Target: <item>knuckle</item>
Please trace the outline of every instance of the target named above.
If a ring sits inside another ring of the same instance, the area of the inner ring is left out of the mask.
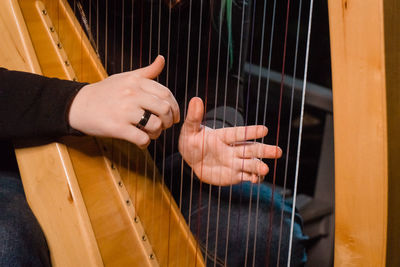
[[[168,119],[166,125],[167,128],[171,127],[173,125],[173,121],[172,117]]]
[[[135,97],[137,96],[139,89],[134,86],[130,86],[125,88],[124,87],[123,94],[124,96],[131,97]]]
[[[245,161],[241,160],[239,161],[235,164],[234,165],[233,167],[236,171],[241,172],[242,172],[242,170],[243,162]]]
[[[161,130],[162,128],[162,122],[159,118],[155,118],[154,123],[154,127],[156,132]]]
[[[170,111],[170,105],[166,103],[164,103],[160,105],[160,113],[163,115],[168,115],[168,114]]]
[[[137,143],[139,147],[143,148],[147,147],[150,141],[150,137],[146,134],[141,135],[138,139],[137,142]]]
[[[164,90],[160,91],[160,97],[165,98],[163,99],[169,98],[173,95],[172,94],[170,90],[166,88]]]
[[[263,171],[264,166],[265,164],[261,161],[257,159],[255,159],[255,161],[256,165],[255,163],[256,170],[258,173],[262,173]]]
[[[263,164],[261,168],[262,169],[262,173],[265,175],[269,173],[269,168],[267,164]]]

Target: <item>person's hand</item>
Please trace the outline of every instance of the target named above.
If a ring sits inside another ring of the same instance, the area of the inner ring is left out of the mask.
[[[236,184],[246,180],[255,183],[259,181],[258,177],[263,178],[269,171],[268,166],[260,158],[280,158],[282,154],[281,148],[251,141],[248,141],[264,137],[267,133],[267,128],[263,125],[223,128],[214,130],[201,124],[204,113],[203,101],[199,98],[192,98],[189,104],[187,116],[181,130],[179,141],[179,150],[183,158],[193,169],[198,178],[204,182],[215,185],[225,185]]]
[[[160,74],[166,62],[162,56],[158,56],[152,64],[146,67],[129,72],[113,75],[102,81],[92,84],[84,86],[78,93],[72,102],[69,113],[69,122],[71,127],[89,135],[110,137],[124,139],[137,145],[141,148],[147,147],[151,139],[155,139],[159,137],[163,129],[169,128],[174,123],[178,123],[180,118],[179,111],[179,107],[173,95],[168,88],[152,80]],[[146,110],[152,113],[145,127],[141,130],[136,127]]]

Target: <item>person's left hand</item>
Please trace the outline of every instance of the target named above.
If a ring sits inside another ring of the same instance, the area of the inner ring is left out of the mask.
[[[263,178],[269,171],[268,166],[259,158],[278,158],[282,156],[282,151],[279,147],[251,141],[248,141],[264,137],[267,133],[267,128],[261,125],[212,129],[201,124],[204,113],[204,108],[202,100],[196,97],[190,100],[186,119],[182,127],[179,139],[179,150],[183,158],[193,169],[198,178],[204,182],[215,185],[225,185],[236,184],[246,180],[255,183],[259,181],[259,177]]]

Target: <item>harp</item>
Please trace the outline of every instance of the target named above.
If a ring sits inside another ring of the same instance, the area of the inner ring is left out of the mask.
[[[399,160],[400,146],[398,139],[400,129],[396,122],[399,113],[399,60],[400,34],[396,14],[400,5],[393,0],[380,1],[329,1],[330,14],[335,124],[336,211],[335,260],[336,266],[398,266],[400,258],[396,256],[400,234],[396,224],[399,220],[398,207],[399,174],[396,164]],[[149,156],[132,147],[121,147],[118,141],[87,139],[83,140],[69,139],[39,147],[26,148],[16,151],[28,199],[46,234],[52,253],[53,264],[57,266],[99,266],[104,265],[129,266],[132,260],[143,265],[180,266],[197,265],[202,266],[204,261],[195,241],[167,190],[160,181],[155,187],[157,197],[145,200],[146,194],[135,192],[138,184],[153,190],[153,184],[139,178],[144,171],[149,172],[144,176],[157,177],[155,169],[140,170],[139,166],[151,165]],[[82,37],[84,30],[75,18],[73,12],[65,1],[26,1],[7,0],[2,3],[0,26],[5,37],[0,56],[2,66],[70,79],[91,82],[104,78],[106,74],[95,52],[91,47],[91,38]],[[154,223],[154,215],[146,218],[145,203],[160,202],[159,217],[169,221],[171,228],[180,228],[170,240],[178,244],[186,244],[186,251],[180,251],[180,247],[162,243],[162,233],[172,233],[167,229],[158,228],[152,233],[142,225]],[[103,222],[105,213],[117,217],[115,224],[131,226],[126,232],[111,225],[101,223],[96,230],[94,221]],[[88,198],[85,190],[97,196],[108,190],[112,192],[115,206],[108,203],[100,203],[97,198]],[[127,167],[124,160],[113,162],[109,159],[122,159],[133,154],[137,164]],[[119,237],[107,235],[98,236],[98,228],[111,228]],[[98,183],[94,180],[79,180],[78,176],[104,179],[105,183]],[[124,253],[116,243],[131,244]],[[133,169],[136,173],[134,183],[130,174]],[[118,238],[129,238],[125,242]],[[114,239],[115,244],[106,240]],[[56,178],[44,180],[48,176]]]

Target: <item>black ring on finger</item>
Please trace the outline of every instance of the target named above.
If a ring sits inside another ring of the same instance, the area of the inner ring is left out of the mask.
[[[140,120],[136,126],[138,128],[141,130],[143,130],[148,122],[150,117],[152,113],[147,110],[145,110]]]

